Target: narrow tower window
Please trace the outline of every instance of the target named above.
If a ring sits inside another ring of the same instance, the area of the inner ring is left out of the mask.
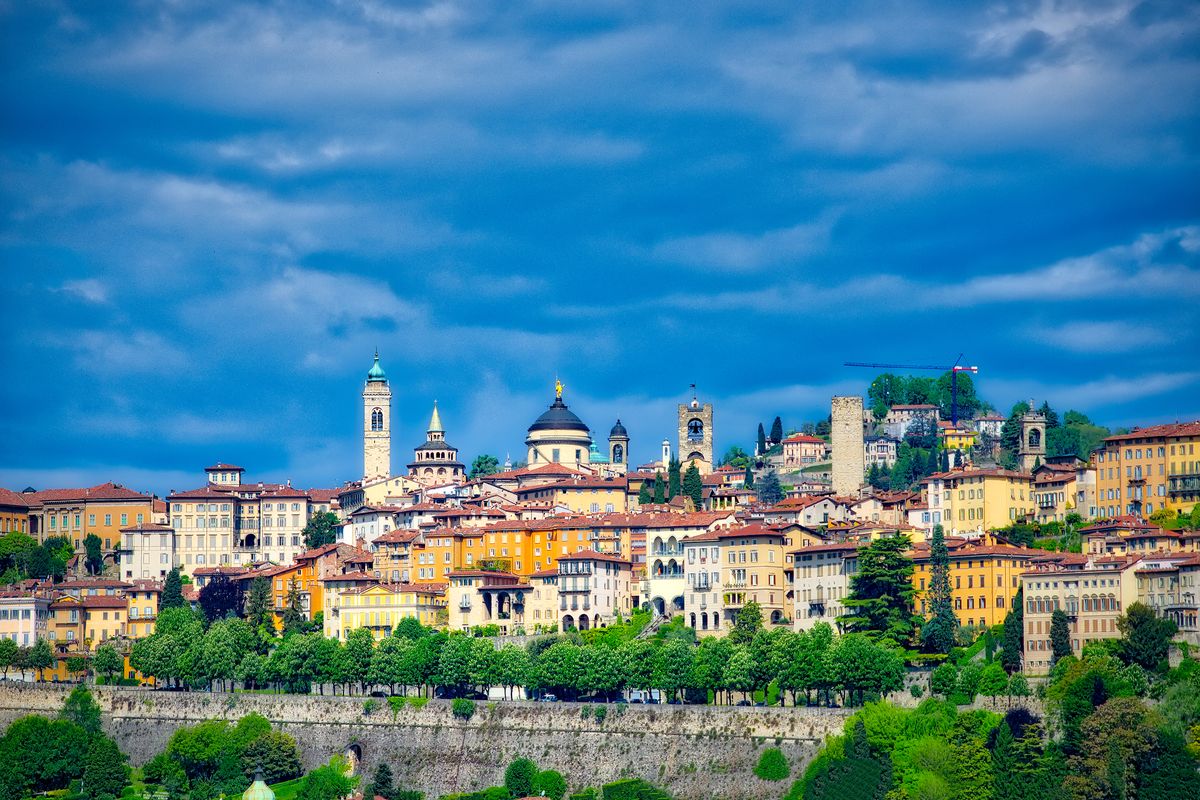
[[[384,428],[383,413],[381,408],[375,407],[371,414],[371,431],[382,431]]]

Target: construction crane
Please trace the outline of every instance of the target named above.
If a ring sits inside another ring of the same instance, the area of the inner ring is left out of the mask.
[[[955,363],[949,366],[929,365],[914,365],[879,363],[853,362],[844,362],[844,366],[870,368],[917,370],[929,370],[943,372],[952,372],[952,424],[957,428],[957,375],[961,372],[978,373],[978,367],[959,365],[964,355],[960,353]]]

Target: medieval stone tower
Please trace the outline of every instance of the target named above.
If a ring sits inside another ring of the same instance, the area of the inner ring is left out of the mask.
[[[363,477],[365,481],[390,476],[390,437],[391,391],[385,373],[379,362],[378,352],[376,352],[373,366],[369,371],[362,396],[364,413],[364,439],[363,446],[364,468]]]
[[[678,405],[678,454],[683,471],[687,469],[690,464],[695,463],[702,475],[712,472],[714,463],[713,452],[713,405],[699,402],[693,385],[693,397],[690,403]]]
[[[856,396],[834,396],[831,405],[832,487],[836,496],[858,497],[864,482],[865,464],[864,435],[863,431],[864,407],[863,398]]]
[[[1031,472],[1036,463],[1044,463],[1046,456],[1046,445],[1045,441],[1046,425],[1045,415],[1033,410],[1033,401],[1030,401],[1031,410],[1025,413],[1020,419],[1021,429],[1021,435],[1018,453],[1020,470],[1024,472]]]

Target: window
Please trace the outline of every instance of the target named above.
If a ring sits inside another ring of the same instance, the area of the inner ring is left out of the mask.
[[[372,432],[384,431],[384,419],[382,409],[377,407],[372,410],[370,428]]]

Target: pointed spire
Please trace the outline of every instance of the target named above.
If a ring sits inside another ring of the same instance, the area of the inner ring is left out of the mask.
[[[386,375],[379,362],[379,356],[378,349],[376,349],[374,357],[374,363],[368,373],[368,381],[386,381]]]
[[[437,405],[437,401],[435,399],[433,409],[428,429],[428,433],[440,432],[444,433],[444,429],[440,417]]]

